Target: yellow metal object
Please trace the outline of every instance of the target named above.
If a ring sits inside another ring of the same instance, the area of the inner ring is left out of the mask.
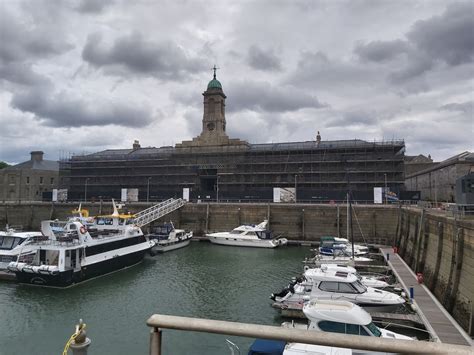
[[[76,325],[76,329],[75,333],[73,333],[67,342],[63,350],[62,355],[67,355],[68,351],[70,346],[79,335],[84,334],[85,328],[86,328],[86,324],[81,321],[83,320],[80,320],[80,324],[78,325]]]

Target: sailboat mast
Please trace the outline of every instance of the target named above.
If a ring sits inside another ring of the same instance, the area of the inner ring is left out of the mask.
[[[353,227],[352,210],[352,206],[351,202],[350,193],[348,193],[348,199],[349,217],[350,229],[350,236],[352,248],[352,259],[356,258],[355,257],[354,244]]]

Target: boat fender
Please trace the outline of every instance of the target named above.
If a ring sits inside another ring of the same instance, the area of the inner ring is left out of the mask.
[[[310,269],[309,266],[305,265],[304,268],[304,270],[305,272],[309,270]]]
[[[85,234],[86,233],[86,229],[85,226],[81,226],[80,229],[81,234]]]

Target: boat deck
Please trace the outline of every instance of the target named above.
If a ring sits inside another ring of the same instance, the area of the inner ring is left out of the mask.
[[[388,253],[388,258],[387,262],[402,285],[409,295],[409,288],[413,286],[414,292],[414,301],[421,318],[423,319],[428,330],[443,343],[448,343],[461,345],[472,346],[470,339],[456,322],[436,299],[426,286],[417,283],[416,275],[414,273],[398,254],[394,253],[392,248],[380,248],[386,260]]]

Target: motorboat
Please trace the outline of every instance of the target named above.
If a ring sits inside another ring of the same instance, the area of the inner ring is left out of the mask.
[[[155,240],[156,244],[151,250],[151,254],[164,252],[184,247],[190,244],[191,239],[193,235],[193,232],[187,232],[182,229],[176,229],[171,221],[159,226],[154,227],[151,234],[147,235],[150,240]]]
[[[351,349],[317,345],[298,343],[285,343],[284,341],[263,339],[256,339],[252,344],[247,355],[299,355],[303,354],[320,355],[349,355],[353,353]],[[286,326],[284,323],[282,326]]]
[[[311,283],[302,278],[297,279],[293,281],[279,293],[271,295],[271,299],[281,308],[287,306],[300,305],[309,300],[319,299],[346,300],[357,304],[371,312],[387,312],[394,311],[404,304],[405,300],[401,297],[393,293],[365,286],[361,282],[355,274],[329,269],[315,269],[311,276]]]
[[[45,286],[66,287],[115,271],[126,268],[141,262],[148,251],[155,245],[155,241],[150,241],[143,233],[140,228],[134,225],[128,225],[117,233],[109,230],[99,230],[93,236],[81,222],[71,220],[63,222],[55,220],[49,220],[41,222],[41,230],[43,237],[37,239],[29,245],[34,248],[34,255],[26,260],[20,255],[17,261],[9,262],[8,269],[16,274],[17,281],[21,283]]]
[[[373,261],[372,259],[364,256],[352,256],[350,251],[343,249],[335,249],[332,255],[327,255],[317,254],[312,258],[309,261],[314,264],[318,265],[325,264],[339,264],[354,265],[358,263],[368,263]]]
[[[264,220],[263,222],[257,225],[247,224],[234,228],[231,232],[222,232],[207,234],[206,235],[211,242],[216,244],[238,246],[269,248],[273,248],[287,244],[287,239],[283,238],[274,238],[271,231],[267,230],[268,220]]]
[[[305,304],[303,308],[303,312],[309,321],[308,330],[323,331],[348,334],[377,337],[402,340],[413,340],[413,338],[377,327],[372,321],[371,315],[361,307],[351,302],[338,300],[334,300],[314,299]]]
[[[305,279],[310,282],[313,282],[313,275],[318,275],[321,270],[334,270],[338,272],[345,273],[350,273],[356,275],[363,285],[368,287],[379,288],[383,289],[390,285],[382,279],[372,276],[366,276],[360,275],[354,267],[350,266],[346,266],[335,264],[323,264],[318,268],[305,268],[304,275]]]
[[[318,249],[320,254],[323,255],[333,256],[339,252],[337,251],[343,251],[349,254],[352,254],[352,246],[348,239],[330,236],[323,236],[320,240],[320,246]],[[354,244],[354,256],[361,256],[369,254],[369,249],[366,245]]]
[[[7,271],[7,268],[10,262],[16,261],[20,254],[27,255],[33,250],[36,248],[30,245],[36,238],[40,238],[43,236],[41,232],[26,232],[18,231],[12,228],[7,227],[5,231],[0,231],[0,271]]]

